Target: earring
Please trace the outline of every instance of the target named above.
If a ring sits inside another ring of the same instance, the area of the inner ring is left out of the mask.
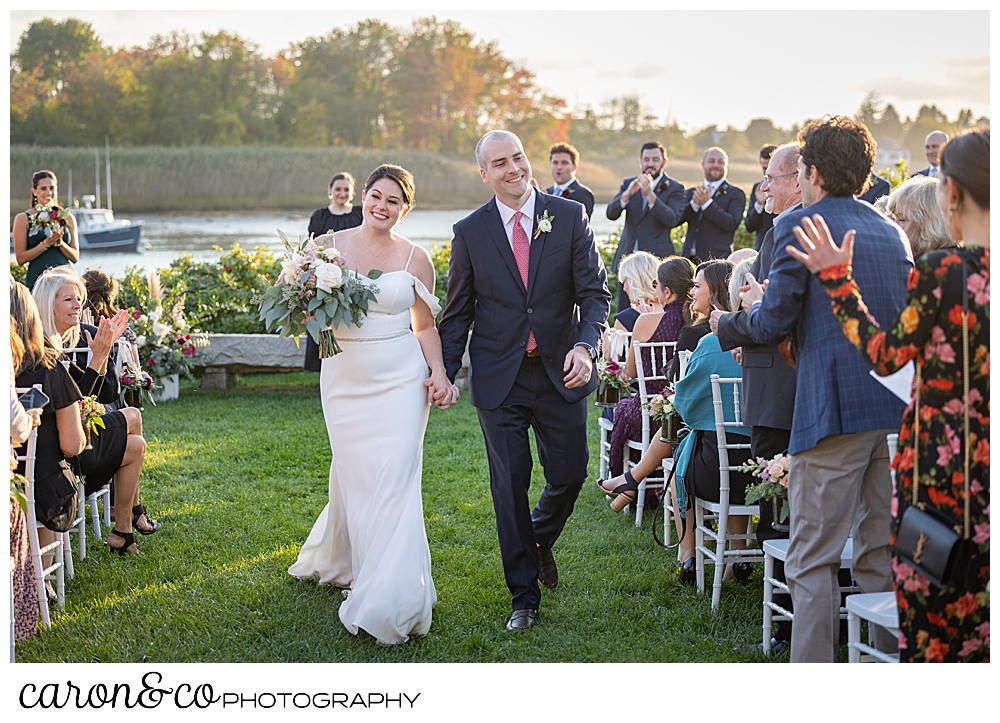
[[[954,212],[957,208],[954,206],[950,206],[948,212],[948,222],[949,224],[953,224],[953,218]]]

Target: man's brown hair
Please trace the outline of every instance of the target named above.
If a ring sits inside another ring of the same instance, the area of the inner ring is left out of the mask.
[[[579,160],[579,153],[575,147],[568,143],[561,142],[552,145],[549,149],[549,155],[550,161],[554,154],[561,153],[568,154],[571,158],[574,165],[578,164]]]
[[[875,157],[875,142],[865,125],[845,117],[834,116],[807,124],[798,135],[801,159],[806,168],[806,176],[810,176],[809,168],[815,165],[822,177],[822,188],[827,194],[837,197],[860,195],[868,188]]]

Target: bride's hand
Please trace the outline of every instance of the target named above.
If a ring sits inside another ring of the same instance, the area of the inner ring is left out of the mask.
[[[448,408],[458,401],[459,397],[459,391],[457,387],[451,383],[443,370],[431,374],[429,378],[425,380],[425,385],[428,389],[428,405],[435,405],[442,409]]]

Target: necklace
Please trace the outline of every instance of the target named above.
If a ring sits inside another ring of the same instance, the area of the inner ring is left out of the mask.
[[[393,243],[391,239],[381,254],[374,253],[363,238],[359,234],[359,239],[369,256],[373,258],[375,263],[371,267],[381,269],[381,265],[385,258],[385,255],[393,249]]]

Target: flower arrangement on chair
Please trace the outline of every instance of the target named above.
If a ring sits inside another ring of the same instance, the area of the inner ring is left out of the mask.
[[[125,362],[119,380],[122,391],[122,401],[128,405],[143,410],[142,400],[144,396],[155,406],[153,395],[154,388],[157,388],[151,375],[129,362]]]
[[[78,403],[80,408],[81,422],[85,433],[86,441],[85,450],[93,449],[91,441],[92,435],[99,435],[98,429],[105,429],[105,424],[101,416],[105,411],[105,407],[97,401],[96,395],[92,395],[81,398]]]
[[[776,529],[787,531],[789,514],[788,495],[788,474],[790,463],[790,454],[778,454],[768,461],[759,456],[756,461],[752,460],[734,469],[741,472],[750,473],[761,481],[746,488],[745,502],[749,505],[760,500],[770,500],[774,511],[772,526]]]
[[[631,397],[633,393],[626,376],[624,368],[619,362],[599,357],[596,363],[598,378],[596,405],[604,407],[614,407],[621,398]]]
[[[652,396],[644,406],[648,409],[650,419],[660,421],[661,425],[661,440],[669,444],[678,444],[678,432],[682,422],[680,415],[674,405],[675,392],[672,382],[660,393]]]
[[[149,296],[146,302],[146,310],[133,309],[130,325],[135,334],[140,359],[146,370],[153,378],[160,379],[177,374],[193,380],[192,370],[198,348],[207,345],[207,337],[191,333],[184,315],[184,301],[176,303],[168,316],[163,311],[163,293],[157,272],[149,271]]]

